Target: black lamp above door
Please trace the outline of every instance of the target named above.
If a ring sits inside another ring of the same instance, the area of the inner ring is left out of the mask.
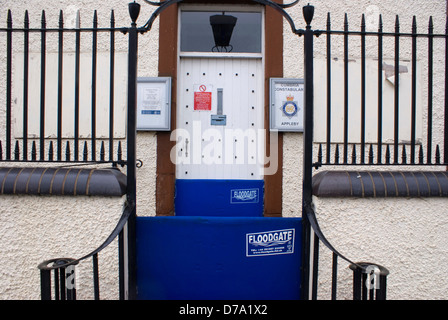
[[[224,11],[222,15],[216,15],[210,16],[210,24],[212,28],[214,37],[215,45],[212,49],[213,52],[230,52],[233,50],[233,46],[230,43],[233,31],[237,21],[236,17],[230,15],[226,15],[225,15]]]

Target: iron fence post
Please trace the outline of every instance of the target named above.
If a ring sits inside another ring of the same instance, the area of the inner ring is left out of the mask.
[[[136,300],[136,240],[135,236],[136,210],[136,117],[137,73],[138,31],[136,23],[140,9],[140,5],[134,2],[129,4],[129,11],[132,22],[129,32],[128,74],[128,100],[127,147],[127,199],[128,205],[132,206],[132,212],[127,222],[127,275],[127,288],[128,292],[127,297],[130,300]]]
[[[51,300],[51,271],[49,270],[45,270],[41,269],[40,271],[41,277],[41,300]]]
[[[305,300],[309,300],[309,284],[310,270],[309,266],[310,260],[310,231],[311,233],[310,223],[307,214],[312,208],[312,175],[313,143],[313,85],[313,40],[314,34],[311,28],[311,23],[314,13],[314,6],[308,5],[303,7],[303,15],[307,24],[304,33],[304,123],[304,148],[303,159],[304,163],[303,172],[303,189],[302,208],[303,230],[302,284],[301,297]]]
[[[386,300],[387,281],[387,277],[389,274],[389,270],[380,265],[366,262],[352,263],[349,267],[353,272],[353,300]]]

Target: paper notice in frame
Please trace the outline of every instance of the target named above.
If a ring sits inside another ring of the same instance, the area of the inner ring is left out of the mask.
[[[137,130],[156,131],[170,131],[171,101],[171,78],[167,77],[157,77],[153,78],[137,78]]]
[[[162,110],[161,89],[162,88],[156,87],[143,87],[142,90],[143,90],[142,95],[142,114],[149,114],[160,115]]]
[[[303,132],[303,114],[304,110],[303,103],[304,83],[303,79],[270,78],[270,129],[275,129],[279,131],[292,132]]]

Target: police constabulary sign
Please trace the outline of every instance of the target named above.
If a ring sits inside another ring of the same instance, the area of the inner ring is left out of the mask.
[[[267,232],[250,233],[246,234],[246,256],[248,257],[269,255],[290,254],[294,253],[295,229],[282,229],[284,230],[266,231]]]
[[[304,109],[303,105],[304,83],[303,79],[270,78],[270,129],[274,129],[280,131],[303,132],[303,119]]]

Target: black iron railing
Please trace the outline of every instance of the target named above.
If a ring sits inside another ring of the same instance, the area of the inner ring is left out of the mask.
[[[384,31],[382,15],[378,18],[377,31],[366,31],[366,20],[363,14],[359,31],[350,31],[347,14],[344,21],[344,30],[337,31],[332,29],[332,22],[328,13],[326,30],[313,31],[325,49],[327,55],[320,61],[326,64],[326,83],[320,83],[320,91],[327,94],[323,114],[325,125],[320,128],[327,133],[317,141],[319,147],[314,164],[315,168],[328,165],[369,165],[446,166],[448,162],[448,90],[447,82],[448,70],[448,26],[444,34],[434,34],[434,18],[430,17],[426,32],[419,32],[415,15],[409,32],[404,32],[396,15],[394,31],[388,32]],[[343,70],[339,79],[343,92],[342,109],[335,102],[334,97],[338,94],[334,88],[334,61],[339,59]],[[350,78],[355,72],[360,82],[358,101],[351,98],[357,89],[351,88]],[[436,82],[445,84],[443,90],[436,93],[433,86]],[[368,96],[369,85],[375,87],[376,94]],[[386,86],[394,86],[391,95],[385,95]],[[368,73],[366,64],[369,60],[375,62],[369,66],[375,68]],[[355,70],[350,65],[355,58],[360,61]],[[344,114],[336,121],[333,117],[336,113]],[[368,126],[369,122],[376,123],[376,128]],[[401,92],[408,89],[410,97]],[[343,52],[336,52],[338,47],[343,48]],[[387,83],[386,78],[393,79]],[[423,100],[423,91],[426,96]]]
[[[93,16],[92,27],[81,28],[79,12],[77,18],[77,25],[73,28],[64,28],[64,14],[60,10],[58,27],[48,29],[45,11],[42,11],[40,28],[31,28],[28,11],[25,12],[23,27],[14,26],[11,10],[7,14],[7,28],[0,28],[0,36],[6,48],[5,54],[0,61],[4,66],[6,72],[2,86],[6,95],[5,104],[5,116],[1,119],[4,130],[0,135],[0,161],[45,162],[79,162],[125,164],[122,154],[122,142],[125,138],[124,134],[120,137],[115,137],[116,109],[115,91],[123,85],[116,83],[116,61],[115,36],[123,33],[127,30],[115,28],[114,10],[111,14],[109,28],[99,28],[96,10]],[[108,104],[107,117],[107,128],[101,128],[103,134],[99,136],[98,117],[104,117],[103,111],[98,108],[98,92],[99,72],[102,72],[101,81],[108,81],[108,98],[100,102]],[[102,47],[109,36],[109,43],[106,50],[108,56],[108,71],[106,76],[98,65],[98,34],[102,35]],[[84,106],[80,98],[87,94],[80,90],[82,83],[88,81],[91,88],[89,106]],[[90,67],[90,80],[82,77],[85,67],[81,65],[82,55],[88,51]],[[70,68],[70,86],[63,74]],[[67,103],[64,97],[69,91],[74,100]],[[31,76],[39,78],[39,87],[31,80]],[[57,82],[54,92],[49,88],[50,82]],[[32,50],[37,50],[39,54],[31,59]],[[72,56],[73,64],[68,66],[68,55]],[[14,98],[21,98],[21,104],[16,106]],[[80,126],[84,128],[91,127],[87,132],[81,132]],[[72,123],[65,122],[63,117],[69,117]],[[50,64],[56,66],[56,70],[48,68]],[[21,72],[21,79],[13,75]],[[32,84],[36,92],[31,92]],[[58,61],[48,61],[54,58]],[[34,129],[30,130],[32,124]]]
[[[321,242],[332,251],[331,299],[337,299],[337,275],[339,257],[347,261],[354,273],[353,299],[386,299],[386,278],[389,273],[386,268],[372,263],[354,263],[338,252],[327,240],[319,227],[312,203],[311,189],[314,169],[325,168],[330,170],[336,166],[369,166],[373,168],[386,166],[422,168],[435,167],[444,171],[448,162],[448,23],[444,33],[435,34],[432,16],[424,33],[417,32],[417,19],[413,17],[411,29],[407,33],[401,30],[399,16],[395,20],[395,29],[387,33],[383,28],[383,20],[380,14],[376,31],[367,31],[365,16],[361,18],[360,31],[350,31],[347,14],[345,16],[343,31],[332,30],[330,14],[327,15],[327,30],[312,30],[310,25],[312,20],[312,9],[304,7],[307,28],[303,33],[305,40],[305,151],[304,178],[303,213],[311,227],[304,238],[305,248],[310,248],[303,261],[310,260],[309,281],[304,283],[305,295],[309,293],[311,299],[318,298],[319,256],[319,246]],[[315,70],[315,60],[320,58],[321,75],[317,80]],[[350,81],[355,75],[359,81],[359,87],[353,88]],[[326,98],[318,100],[311,94],[319,87],[319,95]],[[368,96],[368,89],[375,86],[375,94]],[[313,46],[320,45],[320,53],[316,55]],[[375,276],[375,286],[369,279]],[[439,92],[434,91],[437,82]],[[405,89],[410,96],[402,94]],[[373,129],[368,122],[376,124]],[[320,112],[320,117],[316,117],[316,112]],[[386,95],[386,89],[392,94]],[[342,115],[336,119],[335,114]],[[343,84],[335,88],[338,83]]]
[[[42,11],[40,28],[31,28],[28,10],[24,14],[23,27],[13,26],[12,12],[8,10],[6,28],[0,28],[0,40],[6,49],[0,57],[0,65],[6,72],[0,83],[1,91],[5,93],[4,108],[0,118],[0,163],[17,163],[56,164],[66,166],[101,164],[125,166],[128,160],[135,164],[135,127],[117,119],[117,115],[126,120],[127,108],[135,109],[135,101],[128,101],[127,92],[136,88],[127,85],[136,81],[136,72],[130,75],[126,72],[120,75],[117,70],[118,63],[129,65],[126,70],[136,69],[136,41],[133,48],[129,47],[129,61],[126,53],[126,61],[118,61],[115,48],[118,34],[122,37],[118,40],[127,44],[127,33],[136,35],[135,23],[131,28],[116,28],[113,9],[110,14],[110,27],[100,28],[95,10],[91,27],[81,27],[78,12],[76,26],[70,28],[64,27],[64,13],[60,10],[58,25],[52,28],[47,27],[46,12]],[[132,289],[134,279],[125,272],[125,247],[132,248],[132,223],[135,213],[135,165],[127,170],[127,200],[120,220],[105,242],[94,251],[78,259],[62,258],[47,260],[39,265],[41,276],[41,299],[76,300],[75,267],[80,263],[92,257],[94,299],[100,299],[98,257],[100,252],[118,237],[119,275],[119,289],[120,299],[124,299],[126,294],[132,299],[133,291],[127,292],[124,282],[126,277]],[[116,100],[118,90],[124,91],[124,100]],[[99,65],[100,55],[103,63],[108,65],[107,71]],[[123,126],[117,136],[116,121]],[[66,101],[65,94],[73,97],[73,101]],[[124,231],[125,225],[129,231],[126,238]],[[122,76],[121,82],[117,82],[117,76]],[[89,60],[88,69],[84,64]],[[125,110],[118,114],[118,109]],[[100,84],[103,91],[99,92]],[[91,89],[83,92],[86,87]]]
[[[45,261],[38,265],[41,275],[41,300],[76,300],[76,274],[75,269],[78,264],[92,257],[93,289],[93,296],[95,300],[100,300],[100,294],[99,271],[98,258],[98,254],[114,240],[118,237],[120,245],[119,246],[119,289],[120,299],[124,300],[126,291],[124,282],[123,253],[123,245],[124,239],[123,234],[123,230],[129,218],[135,209],[133,205],[127,203],[124,207],[122,215],[114,229],[102,245],[90,253],[78,259],[68,258],[58,258]],[[51,274],[53,272],[53,285],[52,287]]]
[[[326,31],[312,30],[311,24],[314,16],[314,6],[306,5],[303,9],[303,14],[306,24],[306,30],[296,30],[296,34],[304,37],[304,152],[302,212],[303,222],[303,243],[302,298],[307,299],[318,300],[319,279],[320,243],[330,250],[332,262],[331,273],[331,279],[328,280],[331,285],[331,295],[330,299],[334,300],[338,298],[338,265],[340,259],[346,260],[353,271],[353,299],[369,299],[386,300],[386,285],[388,272],[386,268],[372,263],[355,263],[338,251],[326,238],[320,228],[314,209],[312,196],[313,176],[313,168],[318,168],[323,165],[322,144],[318,144],[319,148],[317,153],[318,161],[313,162],[316,143],[315,130],[317,126],[320,130],[324,127],[316,121],[321,121],[321,117],[316,117],[316,107],[322,107],[316,104],[316,88],[319,88],[319,95],[322,95],[322,79],[316,79],[315,72],[316,65],[315,61],[316,57],[315,47],[322,34],[327,34],[327,78],[325,82],[327,86],[327,123],[326,145],[328,159],[331,148],[331,108],[333,101],[331,90],[335,82],[331,76],[331,35],[344,35],[343,52],[344,70],[343,74],[344,82],[344,123],[343,127],[344,137],[344,163],[347,164],[348,130],[348,117],[349,113],[348,104],[349,99],[348,92],[348,82],[349,72],[348,68],[349,56],[348,37],[354,35],[361,36],[361,51],[362,79],[366,79],[365,68],[365,38],[367,34],[363,26],[361,32],[348,32],[347,17],[344,31],[331,31],[329,17]],[[365,149],[365,125],[361,124],[361,149]],[[365,84],[363,84],[361,108],[365,110]],[[362,124],[366,121],[365,112],[361,112],[362,118]],[[361,159],[364,159],[364,153],[362,152]],[[335,151],[338,155],[338,145]],[[379,88],[380,96],[383,92]],[[327,164],[334,164],[327,160]]]

